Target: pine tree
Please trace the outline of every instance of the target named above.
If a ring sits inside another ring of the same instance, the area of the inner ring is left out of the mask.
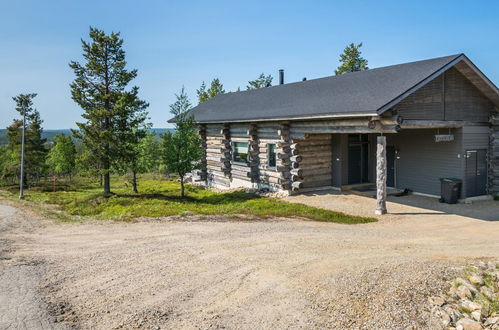
[[[246,87],[247,90],[257,89],[272,86],[272,82],[273,78],[271,75],[265,76],[264,73],[261,73],[258,78],[252,81],[249,81],[247,86]]]
[[[209,99],[210,99],[220,94],[224,94],[225,92],[223,85],[218,78],[216,78],[212,80],[212,81],[209,88],[207,90],[205,82],[203,81],[200,87],[197,91],[198,98],[199,104],[203,103]]]
[[[361,53],[360,49],[362,46],[362,42],[356,45],[352,43],[346,47],[343,52],[340,56],[340,65],[335,71],[335,75],[340,75],[344,73],[348,73],[353,72],[367,70],[368,68],[368,61],[362,57],[361,58]]]
[[[83,118],[85,122],[77,123],[79,130],[73,130],[74,136],[82,141],[96,162],[104,181],[103,187],[104,193],[110,193],[110,175],[111,169],[121,170],[130,164],[131,157],[137,157],[131,151],[133,146],[138,142],[137,132],[146,127],[147,111],[148,104],[138,98],[138,87],[134,86],[130,90],[126,90],[127,86],[137,75],[137,70],[126,70],[125,52],[122,47],[123,43],[119,33],[106,34],[101,30],[90,28],[90,43],[82,40],[83,56],[86,62],[82,64],[75,61],[70,62],[70,66],[73,70],[76,77],[71,86],[72,99],[84,110]]]
[[[24,163],[25,172],[24,179],[24,184],[27,188],[29,182],[33,181],[37,181],[44,175],[46,168],[45,163],[45,159],[47,152],[45,145],[46,139],[42,138],[42,122],[38,110],[33,108],[33,98],[38,95],[37,94],[20,94],[12,99],[16,102],[16,109],[22,117],[26,114],[25,148]],[[8,148],[18,161],[11,162],[8,169],[4,172],[4,176],[17,176],[20,170],[21,150],[22,124],[22,120],[17,119],[7,128]]]
[[[191,172],[199,167],[202,154],[202,147],[201,140],[199,136],[194,118],[188,111],[191,107],[191,104],[183,87],[181,93],[176,95],[176,102],[170,105],[170,111],[175,117],[175,132],[168,131],[164,134],[162,139],[163,147],[162,153],[164,165],[168,171],[179,175],[181,186],[181,197],[185,196],[184,182],[186,174]]]

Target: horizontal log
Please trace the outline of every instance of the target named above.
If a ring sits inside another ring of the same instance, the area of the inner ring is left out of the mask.
[[[298,168],[306,169],[309,168],[326,168],[332,166],[332,160],[328,160],[324,161],[319,161],[315,162],[311,161],[306,161],[300,162]]]
[[[397,133],[400,128],[399,126],[398,130],[395,126],[381,126],[378,128],[372,129],[367,126],[359,126],[337,127],[330,127],[310,128],[292,129],[291,133],[291,137],[296,138],[301,135],[305,135],[305,139],[308,134],[315,134],[319,133],[326,134],[331,134],[338,133],[342,134],[353,133],[359,134],[380,133]]]
[[[297,169],[291,169],[290,172],[292,175],[302,176],[303,174],[303,169],[299,168],[295,168]]]
[[[303,183],[298,181],[297,182],[293,182],[291,186],[292,186],[292,190],[295,191],[296,191],[303,188]]]
[[[299,148],[294,149],[295,152],[301,152],[304,154],[319,153],[332,150],[332,145],[330,144],[327,145],[323,145],[307,146],[301,146],[301,144]]]
[[[332,171],[331,167],[326,167],[310,168],[307,167],[303,168],[302,176],[305,177],[310,177],[320,175],[330,174],[333,172]]]
[[[320,175],[308,176],[304,176],[301,182],[307,182],[326,181],[331,181],[332,175],[330,174],[326,175]]]
[[[337,127],[360,126],[367,126],[370,120],[369,116],[364,118],[343,119],[329,120],[312,121],[294,122],[290,125],[292,129],[298,127]]]
[[[402,129],[413,129],[436,128],[461,128],[459,127],[474,125],[468,122],[462,121],[450,121],[428,120],[404,120],[404,122],[400,125]]]
[[[259,169],[259,173],[260,177],[265,177],[269,176],[270,177],[281,178],[281,172],[274,171],[266,169]]]
[[[303,183],[303,187],[304,189],[322,187],[330,187],[331,185],[331,180],[328,180],[324,181],[317,181],[305,182]]]
[[[303,180],[303,177],[298,175],[291,175],[291,181],[294,182]]]
[[[396,125],[400,125],[404,122],[404,118],[400,115],[399,116],[398,114],[391,117],[381,117],[379,118],[379,122],[383,125],[387,126]]]
[[[290,157],[290,155],[286,153],[277,153],[277,155],[276,155],[278,159],[283,160],[289,159]]]
[[[294,155],[296,156],[291,156],[290,159],[291,162],[295,162],[298,163],[302,161],[302,157],[299,155]]]

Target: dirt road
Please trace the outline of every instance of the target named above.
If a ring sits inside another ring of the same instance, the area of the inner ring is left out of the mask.
[[[151,220],[132,223],[88,222],[81,224],[44,224],[32,229],[20,227],[25,214],[2,204],[2,224],[7,219],[18,226],[8,230],[5,235],[13,249],[9,254],[13,259],[1,262],[0,268],[15,260],[43,263],[43,271],[37,275],[38,284],[54,315],[63,325],[100,329],[123,328],[242,328],[351,328],[384,329],[427,328],[432,326],[426,303],[427,296],[439,291],[443,284],[442,278],[453,272],[453,267],[478,258],[499,258],[499,223],[483,221],[468,217],[425,214],[414,216],[401,214],[376,223],[360,225],[346,225],[286,219],[255,221],[220,217],[212,218],[188,217]],[[26,276],[16,272],[28,284],[24,286],[34,288]],[[45,316],[40,310],[40,305],[36,305],[36,315]]]
[[[40,280],[43,276],[43,265],[35,258],[26,259],[15,253],[17,243],[31,234],[35,228],[39,228],[41,224],[33,222],[29,215],[21,212],[12,206],[0,204],[0,329],[64,329],[64,326],[54,324],[53,319],[48,312],[48,306],[42,299],[39,289]]]

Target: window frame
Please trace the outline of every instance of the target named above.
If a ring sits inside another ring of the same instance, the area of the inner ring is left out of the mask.
[[[277,144],[275,143],[267,143],[267,165],[268,169],[272,169],[273,170],[277,169],[277,150],[276,152]],[[274,148],[273,152],[275,156],[274,159],[275,165],[272,166],[270,163],[271,159],[271,150],[270,146],[273,145],[274,147]]]
[[[233,164],[248,166],[250,162],[250,152],[249,148],[250,144],[249,141],[232,141],[232,155],[231,160]],[[247,160],[245,161],[240,161],[235,159],[236,155],[236,144],[241,144],[239,143],[246,144],[247,151],[246,156],[247,154]]]

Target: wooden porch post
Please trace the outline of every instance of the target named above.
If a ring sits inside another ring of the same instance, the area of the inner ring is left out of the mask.
[[[386,204],[387,188],[386,184],[387,174],[386,146],[386,136],[377,136],[377,143],[376,173],[377,199],[375,215],[387,214]]]

